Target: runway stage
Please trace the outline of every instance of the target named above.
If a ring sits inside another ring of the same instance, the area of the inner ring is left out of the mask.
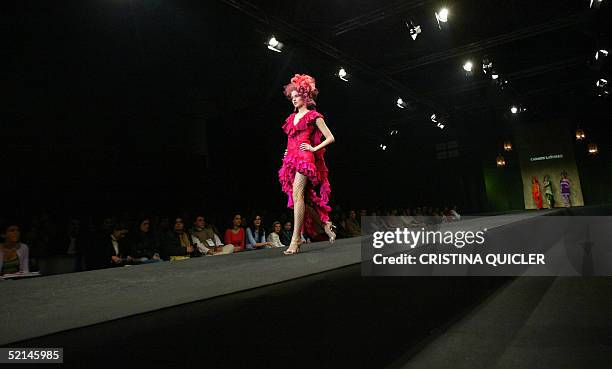
[[[310,244],[297,256],[284,256],[274,249],[168,263],[69,274],[0,283],[0,292],[11,300],[0,313],[0,339],[3,347],[64,347],[65,367],[287,367],[349,367],[353,368],[402,367],[517,367],[585,367],[604,367],[612,361],[611,300],[612,281],[608,278],[500,277],[369,277],[360,277],[360,238],[338,240],[332,247],[327,243]],[[501,217],[483,217],[480,221],[490,229],[548,214],[536,211],[511,214],[506,222],[500,222]]]

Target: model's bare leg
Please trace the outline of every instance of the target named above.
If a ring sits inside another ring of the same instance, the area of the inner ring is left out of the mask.
[[[298,249],[301,238],[301,231],[304,220],[305,212],[304,191],[308,180],[306,176],[298,172],[297,171],[293,182],[294,224],[294,228],[291,243],[287,251],[292,252]]]

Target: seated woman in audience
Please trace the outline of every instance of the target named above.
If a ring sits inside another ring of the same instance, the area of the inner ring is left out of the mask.
[[[205,246],[196,238],[190,235],[185,228],[183,217],[175,217],[173,230],[167,233],[162,242],[163,259],[172,261],[181,260],[208,254],[212,251]]]
[[[150,218],[142,218],[138,224],[136,230],[129,233],[125,240],[128,255],[127,260],[135,264],[142,264],[160,262],[162,261],[160,255],[158,242],[150,230],[151,222]]]
[[[229,254],[234,252],[234,245],[224,245],[217,234],[214,226],[206,222],[204,215],[196,215],[193,222],[193,227],[190,231],[191,235],[199,240],[204,245],[212,250],[212,255]]]
[[[262,225],[262,217],[259,215],[255,215],[252,222],[251,226],[246,228],[246,249],[251,250],[268,247],[272,247],[271,243],[266,241],[266,234],[263,226]]]
[[[272,230],[267,239],[268,243],[270,243],[272,247],[276,248],[277,247],[282,247],[286,246],[281,242],[279,235],[281,232],[281,224],[279,221],[275,221],[272,226]]]
[[[29,273],[29,258],[28,247],[24,244],[20,242],[21,234],[19,226],[14,223],[8,223],[3,225],[0,231],[0,234],[2,238],[0,246],[0,275],[8,274],[12,274],[20,272],[25,273]]]
[[[226,245],[230,245],[234,246],[234,252],[240,252],[245,250],[245,244],[246,246],[245,237],[245,231],[241,226],[242,222],[242,218],[240,214],[236,214],[233,219],[232,226],[225,231],[224,240]]]

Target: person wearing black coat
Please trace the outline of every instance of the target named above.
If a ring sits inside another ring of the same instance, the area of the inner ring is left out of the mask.
[[[96,239],[94,239],[92,244],[86,251],[85,257],[87,270],[91,270],[123,266],[127,260],[127,254],[125,244],[126,243],[122,241],[128,232],[127,228],[124,224],[119,223],[111,225],[111,233],[104,232]]]
[[[135,264],[140,264],[157,262],[161,261],[159,245],[158,239],[154,236],[150,230],[150,218],[142,218],[138,224],[137,229],[126,237],[127,252],[129,261]]]
[[[168,232],[162,237],[161,244],[162,255],[163,259],[172,261],[186,259],[191,257],[195,257],[210,253],[211,251],[195,238],[190,235],[185,228],[183,217],[175,217],[173,230]]]

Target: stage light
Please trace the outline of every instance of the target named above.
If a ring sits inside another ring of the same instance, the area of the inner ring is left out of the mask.
[[[464,63],[463,68],[466,72],[472,72],[473,67],[473,63],[470,61],[468,61]]]
[[[415,24],[412,20],[406,22],[406,25],[409,30],[410,35],[413,40],[416,40],[417,36],[421,33],[421,28],[420,26]]]
[[[449,11],[445,8],[443,8],[438,11],[439,12],[435,12],[436,19],[438,24],[438,28],[442,31],[443,25],[446,29],[446,24],[448,20]]]
[[[586,136],[584,130],[583,130],[580,128],[578,128],[575,133],[575,136],[577,141],[581,141],[585,139]]]
[[[493,64],[488,58],[489,57],[485,57],[483,60],[482,65],[483,72],[485,75],[487,74],[492,70]]]
[[[594,143],[589,143],[587,146],[587,150],[590,155],[594,155],[598,154],[598,148],[596,144]]]
[[[348,75],[345,69],[341,67],[337,75],[342,80],[346,82],[348,82]]]
[[[508,80],[501,78],[497,78],[495,81],[498,86],[502,91],[507,88],[508,82]]]
[[[406,109],[407,103],[405,103],[401,97],[397,99],[397,103],[396,104],[399,108],[404,109],[405,107]]]
[[[272,36],[269,40],[267,45],[268,49],[279,53],[282,52],[283,44],[276,39],[275,36]]]
[[[400,132],[397,130],[391,130],[390,133],[391,136],[396,135]]]
[[[498,155],[496,159],[496,163],[497,167],[504,167],[506,164],[506,162],[503,156],[501,154],[499,155]]]
[[[447,8],[443,8],[438,11],[440,12],[436,12],[436,18],[438,22],[446,23],[448,20],[448,18],[449,12]]]
[[[602,2],[602,0],[590,0],[590,2],[589,7],[592,8],[599,9]]]
[[[604,49],[601,49],[597,51],[595,55],[595,60],[599,60],[601,58],[607,57],[608,55],[608,51]]]
[[[381,145],[379,146],[381,150],[385,151],[387,148],[387,146],[383,144],[379,144]]]
[[[446,125],[446,120],[444,117],[440,117],[435,114],[435,113],[430,116],[430,120],[434,123],[435,123],[437,128],[444,129]]]
[[[492,80],[497,80],[499,78],[499,74],[497,72],[493,71],[492,70],[491,75]]]
[[[609,94],[608,87],[608,83],[606,79],[600,79],[596,82],[597,94],[600,98],[601,97],[607,96]]]
[[[517,114],[519,110],[516,106],[512,106],[510,109],[511,113],[513,114]]]
[[[503,145],[504,152],[505,151],[512,151],[512,149],[513,147],[511,142],[509,141],[505,141]]]

